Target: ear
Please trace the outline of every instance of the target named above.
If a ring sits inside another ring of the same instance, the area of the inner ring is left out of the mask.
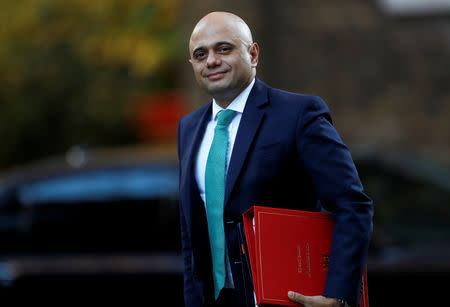
[[[258,63],[259,53],[259,47],[257,43],[255,42],[249,46],[249,52],[251,59],[251,66],[252,68],[256,68]]]

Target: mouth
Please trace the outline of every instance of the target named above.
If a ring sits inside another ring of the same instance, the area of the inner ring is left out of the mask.
[[[206,77],[207,79],[212,81],[221,79],[227,72],[228,71],[217,71],[219,72],[210,73],[206,75]]]

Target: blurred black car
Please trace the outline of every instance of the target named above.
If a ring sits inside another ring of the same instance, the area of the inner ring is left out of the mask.
[[[66,157],[51,159],[10,171],[0,177],[0,295],[2,303],[7,299],[13,306],[31,298],[33,302],[59,304],[66,301],[116,303],[121,299],[128,306],[134,306],[133,301],[151,305],[165,304],[170,301],[170,306],[182,306],[182,265],[178,211],[178,173],[175,147],[131,148],[91,151],[81,148],[73,148]]]
[[[373,198],[375,207],[374,228],[368,259],[368,275],[369,295],[371,306],[407,306],[411,305],[434,306],[447,306],[446,299],[442,294],[446,293],[450,276],[450,160],[443,155],[443,159],[435,160],[427,159],[409,152],[386,151],[382,152],[365,152],[361,150],[353,155],[362,181],[368,194]]]
[[[178,172],[175,146],[162,147],[141,147],[110,150],[90,150],[75,148],[64,157],[42,161],[1,174],[0,182],[0,300],[13,302],[5,306],[14,306],[25,300],[52,305],[75,301],[79,302],[116,303],[121,300],[126,306],[146,305],[183,306],[182,289],[183,264],[181,254],[178,203]],[[445,292],[450,271],[450,172],[448,168],[415,158],[407,154],[367,153],[360,151],[353,154],[362,181],[368,194],[375,200],[374,232],[369,252],[368,269],[370,306],[403,306],[425,302],[429,305],[440,301],[442,297],[433,294]]]

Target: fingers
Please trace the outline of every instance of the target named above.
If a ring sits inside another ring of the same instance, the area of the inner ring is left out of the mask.
[[[302,304],[305,307],[325,307],[340,306],[340,304],[337,299],[333,298],[325,297],[320,295],[316,296],[306,296],[299,293],[293,291],[289,291],[288,294],[288,298],[292,301],[296,303]]]
[[[293,291],[289,291],[288,294],[288,298],[292,301],[297,303],[302,304],[306,306],[309,302],[309,297],[303,295],[299,293]]]

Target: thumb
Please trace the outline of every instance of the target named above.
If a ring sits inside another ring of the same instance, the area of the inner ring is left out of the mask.
[[[293,291],[289,291],[288,294],[288,298],[292,301],[301,304],[305,305],[309,302],[308,297],[305,296],[299,293]]]

